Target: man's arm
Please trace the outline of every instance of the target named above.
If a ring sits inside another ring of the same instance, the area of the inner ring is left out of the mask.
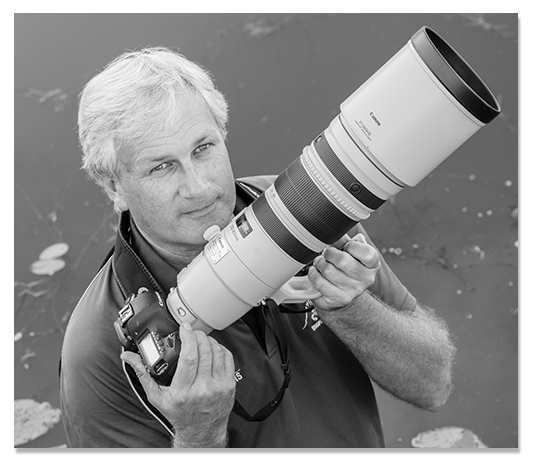
[[[342,251],[329,246],[317,259],[309,272],[309,278],[315,287],[323,296],[313,301],[319,315],[330,328],[350,349],[365,368],[372,379],[387,391],[399,398],[422,408],[435,411],[445,403],[451,391],[451,370],[455,351],[445,324],[430,309],[417,306],[413,312],[400,311],[387,305],[366,290],[373,284],[380,267],[380,258],[376,249],[367,244],[363,235],[359,234],[350,241],[344,243]]]
[[[138,354],[125,351],[120,357],[133,367],[151,403],[158,408],[173,426],[174,431],[173,448],[225,448],[228,444],[227,427],[230,414],[234,404],[235,386],[233,356],[226,348],[200,331],[193,331],[189,325],[181,325],[180,330],[180,337],[182,345],[176,372],[169,387],[159,386],[146,371]]]

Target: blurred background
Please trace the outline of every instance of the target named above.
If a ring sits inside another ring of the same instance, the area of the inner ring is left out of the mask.
[[[16,14],[14,24],[14,233],[14,399],[48,403],[45,413],[38,407],[34,417],[51,428],[39,437],[28,435],[20,447],[59,447],[67,442],[58,415],[58,364],[63,334],[73,308],[112,245],[117,219],[105,195],[81,171],[76,126],[77,96],[85,83],[124,50],[156,45],[172,47],[210,70],[230,104],[229,149],[236,176],[280,173],[339,111],[339,104],[406,43],[423,24],[439,32],[470,64],[499,99],[504,113],[467,142],[415,188],[404,191],[373,214],[364,225],[394,270],[421,302],[431,306],[448,322],[458,349],[454,375],[455,388],[449,403],[436,413],[420,411],[377,390],[388,448],[411,448],[413,438],[427,431],[451,427],[465,428],[491,449],[518,447],[518,15],[509,14]],[[58,242],[49,255],[41,251]],[[65,261],[53,265],[48,259]]]

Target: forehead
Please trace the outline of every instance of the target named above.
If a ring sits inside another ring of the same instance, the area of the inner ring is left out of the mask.
[[[194,144],[197,140],[210,135],[220,135],[220,130],[207,104],[201,96],[190,91],[175,96],[172,104],[168,104],[166,111],[160,117],[152,118],[142,127],[143,131],[138,138],[130,142],[126,142],[120,150],[121,163],[126,164],[136,160],[145,151],[163,144],[172,143],[178,143],[184,147]],[[142,120],[142,114],[138,118]]]
[[[186,93],[177,94],[169,100],[166,110],[161,115],[161,119],[157,121],[157,116],[155,117],[154,124],[148,129],[144,140],[140,142],[138,147],[143,148],[143,144],[150,143],[152,140],[163,137],[183,137],[189,134],[193,128],[201,128],[210,129],[211,125],[216,126],[215,120],[205,100],[199,95],[191,91],[184,92]]]

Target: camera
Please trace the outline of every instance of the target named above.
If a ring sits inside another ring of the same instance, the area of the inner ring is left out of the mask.
[[[331,122],[276,179],[274,183],[251,204],[241,211],[224,229],[209,228],[204,235],[208,241],[203,251],[177,275],[177,281],[164,302],[159,296],[142,294],[130,300],[122,310],[116,327],[123,344],[134,343],[154,377],[168,376],[177,355],[174,338],[168,344],[168,339],[179,324],[186,323],[208,334],[214,329],[223,330],[266,299],[280,303],[301,302],[320,296],[305,277],[296,277],[323,249],[337,241],[358,223],[407,186],[414,187],[476,132],[501,113],[498,101],[466,61],[439,35],[427,27],[422,27],[396,54],[340,105],[340,112]]]
[[[126,300],[115,321],[114,326],[118,337],[125,350],[139,353],[146,369],[155,380],[163,385],[169,385],[174,374],[181,347],[178,334],[179,325],[173,320],[165,306],[165,302],[158,292],[141,289],[139,293],[130,295]]]

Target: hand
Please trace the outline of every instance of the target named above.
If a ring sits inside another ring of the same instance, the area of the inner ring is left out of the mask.
[[[120,357],[134,368],[150,402],[171,422],[175,431],[174,446],[187,447],[225,447],[228,419],[234,404],[236,382],[234,378],[234,365],[232,353],[212,338],[199,331],[193,331],[188,323],[180,326],[181,350],[175,374],[169,387],[158,385],[145,368],[138,354],[131,352],[123,352]]]
[[[346,306],[362,293],[375,282],[376,275],[381,266],[379,253],[373,246],[367,243],[363,234],[358,234],[351,240],[347,235],[333,246],[328,247],[314,260],[313,265],[308,272],[308,277],[315,289],[323,295],[313,300],[313,304],[319,309],[330,310]]]

